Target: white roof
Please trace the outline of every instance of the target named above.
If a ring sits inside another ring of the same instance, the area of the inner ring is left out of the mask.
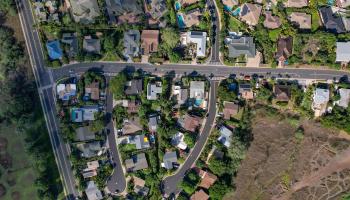
[[[184,139],[184,134],[180,132],[176,133],[172,138],[172,141],[171,141],[173,145],[183,150],[187,149],[187,144],[183,141]]]
[[[218,139],[219,143],[220,142],[227,147],[230,147],[231,143],[232,131],[227,128],[228,127],[222,126],[220,129],[220,133],[221,133],[220,137]]]
[[[196,51],[197,57],[205,57],[206,53],[206,38],[207,34],[206,32],[190,31],[192,32],[187,32],[187,43],[195,43],[196,45],[197,50]]]
[[[205,82],[203,81],[191,81],[190,84],[190,98],[202,99],[204,98],[205,86]]]
[[[330,93],[328,89],[325,89],[317,88],[315,92],[314,99],[314,103],[317,105],[325,104],[328,103],[330,95]]]
[[[340,99],[337,103],[339,106],[346,108],[348,107],[350,99],[350,89],[346,89],[343,88],[339,89]]]
[[[57,90],[57,94],[63,91],[65,91],[65,84],[58,84],[56,90]]]
[[[350,42],[337,42],[336,45],[337,45],[336,50],[336,61],[339,62],[350,62]]]

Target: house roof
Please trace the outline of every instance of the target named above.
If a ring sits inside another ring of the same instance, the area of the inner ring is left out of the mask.
[[[218,139],[218,141],[224,145],[224,146],[228,147],[232,146],[231,145],[232,134],[233,134],[231,130],[230,130],[225,126],[221,126],[220,130],[220,134],[221,134]]]
[[[97,0],[70,0],[72,10],[72,14],[75,22],[79,22],[85,24],[92,23],[96,20],[93,20],[100,15],[100,9],[98,5]]]
[[[140,32],[137,30],[129,30],[126,32],[124,32],[124,56],[129,57],[135,57],[139,55],[140,37]]]
[[[225,6],[229,9],[232,9],[233,6],[238,5],[238,0],[222,0],[222,2],[224,5]]]
[[[224,101],[224,110],[223,108],[224,119],[228,120],[229,119],[234,115],[238,113],[239,107],[239,105],[233,102],[230,102]]]
[[[184,14],[183,13],[184,21],[184,22],[187,28],[194,26],[195,26],[199,25],[200,21],[200,17],[202,16],[202,13],[200,9],[198,8],[196,9],[194,9],[189,11]]]
[[[61,49],[60,44],[58,40],[53,40],[55,41],[47,42],[46,45],[47,49],[50,59],[54,60],[57,59],[61,59],[63,54]]]
[[[89,181],[87,185],[87,187],[85,191],[86,195],[88,199],[89,200],[102,200],[103,198],[101,191],[98,189],[94,181]]]
[[[70,46],[69,48],[69,52],[68,53],[70,57],[71,57],[75,56],[78,52],[78,42],[76,33],[63,33],[62,36],[61,42]]]
[[[199,57],[205,57],[206,55],[206,43],[207,33],[205,32],[193,31],[189,31],[191,32],[187,32],[187,43],[192,43],[196,44],[196,56]]]
[[[148,194],[149,190],[149,188],[147,187],[145,187],[145,181],[142,179],[135,176],[133,176],[134,190],[135,193],[140,195],[145,196]]]
[[[133,136],[129,136],[129,140],[131,144],[135,144],[136,145],[136,149],[145,149],[150,147],[150,145],[148,137],[143,134],[139,135]]]
[[[77,92],[76,84],[58,84],[56,88],[57,95],[59,96],[59,99],[66,101],[67,101],[72,97],[76,96],[76,90]]]
[[[291,7],[300,8],[308,6],[308,0],[289,0],[284,4],[288,7]]]
[[[85,36],[84,40],[83,41],[83,50],[87,52],[88,53],[94,53],[99,54],[101,50],[101,46],[100,41],[99,39],[95,39],[90,36]]]
[[[290,100],[291,96],[291,90],[290,86],[284,85],[274,85],[273,91],[276,99],[277,101],[281,101],[288,102]]]
[[[250,100],[254,98],[254,94],[253,92],[250,84],[239,84],[239,93],[241,96],[243,98],[247,100]]]
[[[260,5],[248,3],[246,3],[242,5],[240,15],[241,20],[248,24],[249,25],[254,26],[258,24],[260,15],[261,13],[262,8]]]
[[[188,5],[193,4],[199,1],[200,0],[180,0],[180,3],[184,5]]]
[[[83,115],[83,120],[86,121],[91,121],[95,120],[95,113],[99,112],[98,106],[96,105],[92,105],[90,106],[86,106],[82,107]]]
[[[136,95],[140,94],[143,90],[143,80],[141,79],[134,79],[132,80],[127,82],[126,84],[125,91],[124,91],[126,95]]]
[[[341,17],[335,15],[333,12],[331,7],[320,7],[319,10],[322,21],[326,29],[332,32],[338,33],[342,33],[346,32],[345,27],[341,18]]]
[[[167,7],[166,2],[165,0],[150,0],[152,1],[147,1],[145,2],[150,2],[150,6],[149,13],[153,19],[158,19],[162,17],[167,11]],[[147,6],[146,4],[145,6]]]
[[[300,29],[311,29],[312,22],[311,21],[311,15],[309,14],[298,12],[292,12],[290,16],[289,17],[290,21],[296,24],[297,24]]]
[[[148,55],[151,53],[156,52],[158,51],[159,39],[159,30],[143,30],[141,36],[141,53],[144,55]]]
[[[156,115],[152,115],[154,116],[150,116],[149,119],[148,126],[150,131],[154,132],[157,131],[158,120],[158,116]]]
[[[279,61],[283,61],[287,60],[290,55],[292,54],[293,44],[293,38],[291,37],[288,37],[284,38],[279,38],[277,44],[277,50],[275,58],[279,60]]]
[[[141,126],[140,121],[138,117],[133,117],[133,118],[126,120],[124,120],[123,127],[123,134],[132,134],[142,130],[142,124]]]
[[[204,99],[205,87],[205,82],[203,81],[191,81],[190,84],[190,98],[200,99]]]
[[[180,132],[178,132],[174,135],[173,136],[171,140],[171,143],[172,145],[177,147],[183,150],[187,149],[187,145],[184,141],[184,134]]]
[[[201,118],[196,116],[191,116],[187,114],[186,115],[178,120],[179,124],[186,130],[193,132],[196,132],[196,129],[200,126],[201,120]]]
[[[99,96],[100,91],[99,88],[99,82],[97,81],[95,81],[91,83],[90,84],[85,86],[85,95],[89,95],[92,100],[99,100],[100,97]]]
[[[207,194],[201,189],[201,190],[195,192],[190,198],[190,200],[207,200],[209,199],[209,195]]]
[[[176,163],[177,161],[177,155],[175,151],[171,152],[166,152],[163,157],[164,168],[165,167],[167,169],[173,169],[173,163]]]
[[[329,101],[330,97],[330,93],[329,89],[316,88],[314,96],[314,103],[317,107],[317,105],[327,104]]]
[[[102,146],[100,142],[101,141],[96,141],[92,142],[79,144],[77,144],[77,148],[81,151],[83,157],[88,158],[90,158],[98,155],[102,150]]]
[[[277,16],[273,16],[271,11],[266,11],[265,14],[264,26],[267,28],[271,29],[275,29],[281,26],[281,21],[279,17]]]
[[[157,82],[155,83],[148,83],[147,86],[147,99],[150,100],[155,100],[159,97],[157,95],[162,93],[162,87],[161,82]]]
[[[78,141],[83,141],[94,140],[95,138],[95,133],[91,131],[90,130],[88,126],[83,126],[85,127],[80,127],[75,130],[76,134],[75,135],[75,140]]]
[[[229,57],[234,58],[238,57],[241,55],[245,55],[248,57],[255,57],[256,53],[255,45],[253,37],[228,37],[225,39],[225,43],[228,45],[229,51]]]
[[[137,171],[143,169],[148,168],[148,165],[147,160],[145,154],[146,153],[139,153],[141,154],[134,155],[129,159],[125,160],[125,164],[128,171]]]
[[[336,103],[340,106],[346,108],[348,107],[350,99],[350,89],[346,89],[343,88],[339,89],[340,100]]]
[[[116,22],[115,20],[117,15],[118,16],[125,14],[131,14],[138,15],[143,14],[143,10],[141,5],[139,4],[138,0],[105,0],[106,3],[107,13],[109,17],[109,23],[111,24],[115,24]]]
[[[337,0],[336,3],[337,1],[337,6],[340,7],[345,8],[350,6],[350,0]]]
[[[217,176],[207,171],[201,170],[199,170],[199,175],[202,179],[199,185],[199,186],[203,188],[208,189],[216,182],[217,178]]]
[[[350,42],[337,42],[336,45],[336,62],[350,62]]]

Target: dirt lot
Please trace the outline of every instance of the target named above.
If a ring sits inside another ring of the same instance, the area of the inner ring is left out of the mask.
[[[342,195],[350,190],[350,140],[346,135],[323,128],[315,122],[302,120],[293,120],[280,114],[274,115],[267,115],[265,110],[258,110],[253,125],[254,140],[252,143],[242,164],[235,180],[237,188],[233,199],[242,200],[271,200],[315,200],[340,199]],[[305,134],[301,137],[296,137],[297,132]]]

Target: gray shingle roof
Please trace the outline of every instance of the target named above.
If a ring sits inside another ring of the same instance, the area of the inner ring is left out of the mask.
[[[350,42],[337,42],[336,45],[337,46],[336,49],[336,61],[339,62],[350,62]]]
[[[236,38],[232,37],[230,38],[226,38],[226,44],[228,45],[229,51],[229,57],[234,58],[238,57],[241,55],[246,55],[249,57],[255,57],[256,53],[255,44],[253,38],[254,37],[242,37]]]
[[[163,159],[164,167],[167,169],[172,169],[173,167],[173,163],[176,163],[177,161],[177,156],[176,152],[166,152],[164,155]]]
[[[341,18],[341,17],[335,15],[333,12],[331,7],[323,7],[319,9],[320,15],[322,19],[324,25],[326,29],[332,32],[338,33],[342,33],[346,32],[343,22]]]

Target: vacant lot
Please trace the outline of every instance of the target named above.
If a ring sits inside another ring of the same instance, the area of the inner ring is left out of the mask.
[[[246,159],[243,161],[235,181],[237,188],[234,199],[240,200],[245,199],[254,200],[281,200],[285,199],[306,200],[314,200],[339,199],[342,195],[350,190],[350,141],[343,135],[333,131],[323,128],[316,122],[293,119],[285,114],[273,114],[263,109],[259,109],[256,114],[253,124],[254,139],[247,153]]]
[[[3,124],[0,124],[0,169],[1,173],[0,184],[4,186],[6,190],[5,196],[0,197],[0,199],[10,200],[11,199],[28,199],[29,196],[31,200],[32,199],[38,199],[36,189],[34,185],[34,181],[36,177],[36,174],[33,168],[32,163],[29,156],[26,152],[24,145],[23,137],[15,132],[13,127],[8,127]]]

